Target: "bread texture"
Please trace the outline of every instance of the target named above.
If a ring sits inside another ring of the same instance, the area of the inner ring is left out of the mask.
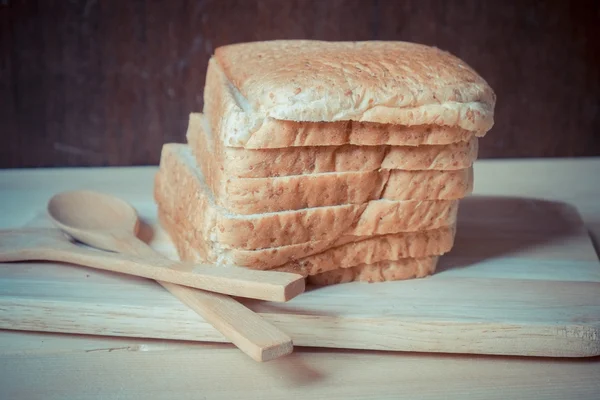
[[[329,42],[302,40],[281,40],[234,44],[217,48],[209,63],[206,79],[203,113],[191,113],[186,137],[189,145],[164,144],[159,169],[155,177],[154,195],[161,225],[167,231],[182,259],[232,265],[256,269],[292,272],[306,276],[311,284],[324,285],[355,281],[377,282],[425,277],[434,273],[440,256],[453,249],[459,201],[473,190],[473,164],[478,154],[478,140],[493,127],[496,96],[485,80],[462,60],[437,48],[406,42]]]
[[[314,285],[328,285],[352,282],[353,281],[378,282],[419,278],[434,274],[437,263],[438,257],[424,257],[415,259],[411,258],[406,258],[395,261],[383,261],[372,264],[363,264],[347,268],[340,268],[307,277],[307,282]],[[164,226],[167,230],[177,251],[179,258],[184,261],[195,262],[201,262],[205,261],[194,246],[192,242],[186,239],[175,229],[167,223]]]
[[[300,244],[253,250],[224,248],[205,239],[176,208],[167,208],[173,204],[163,203],[158,212],[160,224],[174,240],[185,240],[197,254],[198,259],[221,265],[236,265],[261,270],[274,269],[308,275],[360,263],[372,263],[383,260],[394,260],[405,257],[419,257],[444,254],[452,248],[454,242],[455,230],[454,226],[425,231],[400,233],[367,237],[347,236],[334,240],[325,240]]]
[[[280,157],[272,154],[271,163],[263,151],[226,148],[242,155],[227,157],[221,152],[224,148],[215,146],[210,136],[201,128],[196,134],[187,134],[191,151],[200,167],[207,184],[214,195],[216,204],[235,213],[244,214],[262,213],[347,204],[362,204],[372,200],[384,199],[391,200],[450,200],[462,198],[471,192],[473,183],[473,174],[472,167],[457,170],[439,171],[435,170],[413,171],[393,169],[379,169],[368,171],[321,173],[313,174],[287,175],[290,169],[278,169],[277,174],[284,172],[284,176],[256,178],[237,177],[229,172],[244,171],[240,166],[240,161],[248,158],[247,153],[260,152],[260,161],[255,164],[260,167],[269,165],[272,173]],[[473,151],[468,147],[461,152],[460,145],[453,154],[454,145],[448,146],[435,146],[436,157],[432,157],[420,148],[410,148],[403,154],[398,155],[393,149],[388,149],[387,156],[383,157],[383,163],[387,165],[392,163],[393,157],[387,157],[396,154],[397,164],[406,164],[411,165],[427,163],[427,166],[444,164],[453,168],[455,163],[470,165]],[[312,148],[296,148],[307,153],[314,153]],[[191,117],[190,127],[195,125],[196,118]],[[336,165],[338,159],[334,156],[330,164]],[[280,152],[280,150],[266,150],[267,153]],[[356,156],[348,161],[356,162]],[[292,169],[299,167],[292,164]],[[318,150],[327,149],[321,146]],[[417,157],[410,156],[413,152]]]
[[[228,146],[254,148],[260,148],[272,140],[271,135],[264,135],[250,144],[254,135],[273,121],[320,122],[350,121],[397,125],[406,127],[429,125],[455,127],[483,136],[493,125],[495,94],[486,82],[463,61],[439,49],[411,43],[397,42],[329,42],[292,40],[236,44],[217,48],[209,65],[205,93],[205,111],[211,118],[211,125],[226,136],[224,141]],[[212,72],[222,75],[226,82],[226,90],[214,91]],[[287,136],[278,147],[295,142],[294,135],[285,135],[286,130],[266,129],[272,133]],[[223,96],[230,96],[233,101],[222,101]]]
[[[284,149],[265,149],[257,150],[226,147],[219,138],[214,135],[203,114],[191,114],[186,135],[189,144],[210,185],[214,187],[210,180],[218,181],[227,178],[252,178],[315,174],[331,172],[364,172],[384,169],[415,170],[455,170],[466,169],[472,166],[478,155],[478,142],[476,138],[444,145],[425,145],[416,147],[406,146],[357,146],[353,145],[333,146],[295,147]]]
[[[346,283],[356,281],[372,283],[379,282],[403,280],[419,278],[423,278],[432,275],[435,271],[439,257],[425,257],[423,258],[406,258],[394,261],[383,261],[372,264],[363,264],[348,268],[342,268],[325,272],[307,277],[307,283],[320,286]]]
[[[353,121],[318,122],[277,120],[269,117],[263,117],[249,109],[246,105],[247,101],[241,97],[232,86],[215,59],[211,58],[208,68],[204,96],[204,109],[216,137],[219,137],[224,146],[251,149],[267,149],[297,147],[330,146],[341,146],[345,145],[366,146],[390,145],[401,146],[442,145],[469,140],[477,136],[483,136],[485,131],[472,132],[456,126],[444,126],[433,124],[408,126],[400,125]]]
[[[343,236],[367,236],[401,232],[434,229],[455,224],[458,207],[458,200],[412,200],[404,201],[376,200],[365,203],[311,208],[299,210],[245,215],[233,213],[217,205],[211,192],[187,147],[179,144],[167,144],[163,146],[159,170],[155,178],[155,197],[160,207],[160,202],[168,200],[174,202],[202,235],[212,242],[231,248],[256,249],[289,245],[322,240],[336,240]],[[160,199],[156,193],[168,192],[172,195]]]
[[[219,181],[209,180],[215,185],[211,187],[218,205],[238,214],[249,214],[264,213],[349,204],[359,205],[374,200],[384,199],[389,200],[450,200],[459,199],[472,192],[473,180],[472,168],[455,171],[417,171],[387,170],[364,172],[339,173],[268,178],[233,178]]]
[[[383,261],[394,261],[404,258],[410,258],[436,255],[441,255],[451,250],[454,242],[455,232],[455,226],[432,230],[380,236],[329,248],[323,252],[290,262],[274,269],[278,271],[298,273],[305,276],[312,275],[341,268],[346,268],[363,264],[372,264]]]

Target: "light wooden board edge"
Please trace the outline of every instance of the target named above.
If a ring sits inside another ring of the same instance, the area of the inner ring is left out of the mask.
[[[285,332],[292,332],[294,346],[396,351],[550,357],[590,357],[600,355],[600,323],[563,325],[540,324],[536,326],[503,324],[475,321],[471,322],[427,321],[368,318],[341,318],[333,316],[320,316],[260,313],[261,316]],[[30,300],[12,304],[1,304],[0,325],[2,329],[161,339],[216,342],[227,343],[226,339],[200,317],[186,309],[161,310],[151,314],[139,307],[121,307],[118,318],[113,318],[110,327],[105,324],[106,315],[114,314],[114,309],[99,304],[82,310],[80,305],[67,302]],[[72,317],[76,315],[81,315],[84,321]]]

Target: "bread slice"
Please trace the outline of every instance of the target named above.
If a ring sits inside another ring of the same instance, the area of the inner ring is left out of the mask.
[[[421,258],[405,258],[394,261],[382,261],[372,264],[362,264],[346,268],[341,268],[309,276],[307,278],[308,283],[315,285],[328,285],[355,281],[378,282],[425,277],[434,273],[437,263],[438,257],[423,257]],[[204,262],[206,261],[197,250],[193,242],[184,238],[180,229],[176,229],[175,225],[168,223],[166,218],[163,226],[167,231],[177,251],[179,258],[184,261],[197,262]]]
[[[377,281],[405,279],[412,277],[421,277],[433,273],[437,260],[437,255],[447,252],[452,245],[453,239],[453,229],[445,229],[446,233],[438,232],[419,232],[417,237],[415,233],[409,233],[397,235],[390,235],[385,239],[390,247],[397,247],[398,251],[378,252],[381,247],[381,238],[369,238],[362,241],[349,243],[330,249],[324,253],[345,254],[339,258],[338,263],[334,263],[334,258],[317,254],[300,259],[305,265],[313,264],[313,268],[304,270],[302,274],[314,279],[312,283],[322,284],[331,283],[339,283],[355,280]],[[189,231],[174,222],[165,211],[160,210],[160,224],[168,234],[176,248],[179,256],[183,260],[201,262],[212,262],[216,264],[243,265],[230,262],[216,262],[206,258],[202,249],[203,245],[199,245],[197,238],[192,237]],[[291,266],[287,264],[275,270],[299,272]],[[270,268],[258,268],[252,265],[246,267],[265,270]],[[386,255],[391,259],[385,259]]]
[[[239,161],[244,159],[247,155],[225,157],[214,148],[202,130],[199,134],[188,134],[190,146],[217,204],[235,213],[244,214],[262,213],[346,204],[362,204],[372,200],[382,199],[393,200],[448,200],[459,199],[472,192],[473,178],[472,167],[456,170],[440,171],[432,170],[416,171],[380,169],[369,171],[308,174],[259,178],[240,178],[229,173],[238,171]],[[438,153],[442,159],[475,158],[470,154],[461,156],[460,152],[446,155],[445,149]],[[273,155],[272,164],[266,155],[258,165],[273,167],[281,157]],[[303,153],[312,153],[312,148],[305,148]],[[412,148],[414,152],[423,155],[419,148]],[[193,126],[195,117],[191,117],[189,126]],[[413,157],[407,157],[404,163],[410,163]],[[240,152],[259,152],[259,150],[244,150]],[[239,149],[224,148],[237,151]],[[432,164],[440,164],[439,160]]]
[[[280,267],[273,268],[278,271],[298,273],[305,276],[363,264],[372,264],[383,261],[396,261],[403,258],[409,258],[441,255],[451,250],[454,243],[455,226],[432,230],[380,236],[329,248],[322,252],[300,259],[292,261]]]
[[[238,214],[254,214],[347,204],[362,204],[372,200],[384,199],[391,200],[450,200],[463,198],[472,191],[473,181],[473,169],[469,168],[456,171],[417,171],[387,170],[364,172],[338,173],[270,178],[235,178],[218,180],[214,179],[208,180],[214,185],[210,185],[218,205]]]
[[[492,127],[495,102],[495,94],[486,82],[461,60],[435,48],[404,42],[360,42],[273,41],[230,45],[218,48],[209,64],[205,92],[205,111],[211,118],[211,126],[222,135],[227,146],[252,148],[272,147],[287,147],[293,142],[305,146],[305,135],[300,135],[293,125],[284,130],[282,126],[267,126],[278,121],[327,122],[353,121],[408,126],[432,125],[454,127],[481,136]],[[225,90],[214,91],[212,72],[221,73],[226,81]],[[233,101],[222,101],[223,96],[230,96]],[[280,142],[278,135],[286,136]]]
[[[354,281],[369,282],[369,283],[402,280],[421,278],[432,275],[436,269],[438,257],[425,257],[423,258],[406,258],[394,261],[383,261],[372,264],[363,264],[348,268],[342,268],[325,272],[307,277],[307,282],[311,284],[320,286],[327,285],[346,283]]]
[[[455,226],[446,227],[425,231],[400,233],[367,237],[345,236],[334,241],[329,240],[255,250],[235,249],[228,249],[206,240],[172,204],[166,202],[158,209],[159,222],[175,242],[184,241],[195,251],[198,259],[217,264],[236,265],[260,270],[275,269],[307,275],[335,269],[342,265],[354,265],[360,263],[372,263],[384,260],[394,260],[405,257],[422,257],[428,255],[439,255],[448,252],[453,246],[455,234]]]
[[[215,58],[211,58],[209,62],[204,93],[204,109],[210,121],[210,126],[226,147],[242,147],[248,149],[267,149],[315,146],[339,146],[348,145],[367,146],[390,145],[403,146],[442,145],[469,140],[476,136],[483,136],[485,132],[473,132],[457,127],[442,126],[433,124],[409,126],[352,121],[321,122],[277,120],[269,117],[262,118],[247,107],[247,102],[231,85]]]
[[[160,167],[155,180],[155,197],[160,208],[162,202],[171,201],[206,240],[230,248],[256,249],[289,245],[322,240],[336,240],[343,236],[365,236],[432,229],[455,224],[458,207],[458,200],[415,200],[403,201],[377,200],[357,205],[353,204],[345,205],[309,208],[300,210],[244,215],[234,213],[216,204],[213,196],[187,147],[179,144],[165,144],[162,151]],[[160,197],[159,193],[169,193]]]
[[[219,138],[214,136],[203,114],[190,114],[187,135],[187,140],[206,176],[218,182],[224,178],[252,178],[315,174],[331,172],[370,172],[382,169],[417,170],[455,170],[466,169],[472,166],[478,155],[478,140],[474,138],[466,142],[461,141],[447,145],[426,145],[417,147],[403,146],[356,146],[352,145],[311,147],[295,147],[284,149],[266,149],[256,150],[225,147]],[[209,180],[209,186],[215,187]]]

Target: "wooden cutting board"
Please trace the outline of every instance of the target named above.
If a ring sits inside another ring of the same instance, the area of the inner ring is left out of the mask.
[[[539,356],[580,357],[600,355],[600,265],[592,243],[576,210],[569,205],[539,200],[496,197],[470,197],[462,201],[455,249],[441,259],[437,274],[427,279],[374,284],[354,283],[311,289],[286,304],[255,301],[244,302],[291,336],[296,346],[408,351]],[[0,328],[6,329],[221,342],[227,340],[197,315],[178,302],[157,284],[151,281],[67,265],[47,263],[24,263],[20,264],[0,264]],[[145,222],[141,235],[160,251],[175,258],[174,250],[164,232],[156,227],[155,208],[150,199],[147,204],[136,205]],[[46,218],[37,218],[31,225],[47,225]]]

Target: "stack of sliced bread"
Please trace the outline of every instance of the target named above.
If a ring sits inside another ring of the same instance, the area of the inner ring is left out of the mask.
[[[159,171],[154,184],[161,226],[169,233],[182,259],[300,273],[316,284],[331,284],[358,280],[372,282],[423,277],[434,273],[438,258],[453,247],[459,201],[473,189],[473,163],[477,157],[478,140],[492,127],[495,95],[486,82],[461,60],[435,48],[403,42],[358,42],[274,41],[231,45],[218,48],[209,63],[204,94],[204,111],[190,115],[186,144],[167,144],[163,147]]]

